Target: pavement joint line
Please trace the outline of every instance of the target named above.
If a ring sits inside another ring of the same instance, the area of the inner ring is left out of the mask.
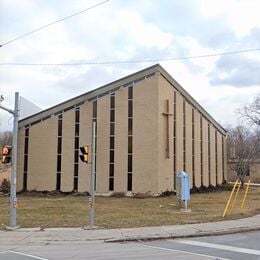
[[[35,256],[33,255],[20,252],[11,250],[8,251],[8,252],[19,255],[26,256],[36,259],[41,260],[49,260],[47,258],[39,257],[40,256]]]
[[[260,250],[251,249],[247,248],[236,247],[232,246],[219,244],[213,243],[203,242],[199,241],[187,240],[177,240],[173,241],[168,241],[171,242],[178,243],[188,245],[204,247],[230,251],[234,252],[243,253],[247,254],[256,255],[260,256]]]
[[[186,254],[200,256],[207,257],[212,259],[225,260],[230,260],[232,259],[218,257],[210,255],[195,253],[187,251],[182,250],[178,250],[169,248],[161,247],[146,245],[143,244],[142,246],[149,248],[164,250],[165,251],[178,252]]]

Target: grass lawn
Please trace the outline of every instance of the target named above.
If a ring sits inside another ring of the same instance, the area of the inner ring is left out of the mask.
[[[224,208],[231,191],[221,191],[201,194],[191,194],[191,199],[187,205],[192,211],[188,213],[181,212],[179,208],[175,196],[148,198],[144,199],[130,198],[96,197],[95,204],[95,225],[105,228],[138,227],[146,226],[169,225],[205,222],[223,220],[222,216]],[[89,215],[88,200],[88,196],[68,196],[44,196],[18,196],[17,220],[17,224],[23,227],[78,227],[88,225]],[[235,219],[260,213],[260,188],[251,187],[248,196],[245,206],[245,212],[242,216],[239,211],[244,191],[240,192],[235,208],[224,219]],[[9,222],[9,197],[0,197],[0,229],[4,229]]]

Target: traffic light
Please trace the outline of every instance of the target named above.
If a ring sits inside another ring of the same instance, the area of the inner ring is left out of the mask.
[[[2,147],[2,163],[6,164],[11,162],[11,148],[12,150],[11,146],[6,146]]]
[[[90,147],[88,146],[83,146],[85,147],[80,147],[80,152],[81,150],[82,155],[80,155],[80,158],[82,162],[84,162],[88,163],[89,161],[90,151]]]

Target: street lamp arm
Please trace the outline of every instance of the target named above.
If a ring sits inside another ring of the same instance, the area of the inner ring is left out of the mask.
[[[0,104],[0,109],[2,109],[12,114],[13,116],[15,113],[16,112],[12,110],[5,107],[1,105]]]

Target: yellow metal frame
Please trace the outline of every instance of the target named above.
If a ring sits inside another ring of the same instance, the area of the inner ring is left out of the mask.
[[[222,216],[223,217],[225,217],[226,214],[229,206],[231,202],[233,194],[235,190],[237,185],[238,185],[238,181],[237,179],[232,190],[230,196],[228,200]]]
[[[239,191],[240,191],[241,185],[242,184],[241,181],[237,180],[236,181],[234,185],[228,200],[222,216],[223,217],[227,216],[226,215],[232,200],[232,198],[235,192],[236,190],[236,192],[233,203],[232,204],[230,208],[231,209],[233,209],[235,206],[237,199]],[[248,194],[250,183],[250,179],[247,184],[247,186],[240,209],[240,213],[242,213],[244,212],[244,208],[245,202]]]
[[[241,206],[240,211],[240,213],[244,213],[244,206],[247,196],[249,190],[250,184],[251,181],[249,180],[247,184],[247,186],[244,196]]]

